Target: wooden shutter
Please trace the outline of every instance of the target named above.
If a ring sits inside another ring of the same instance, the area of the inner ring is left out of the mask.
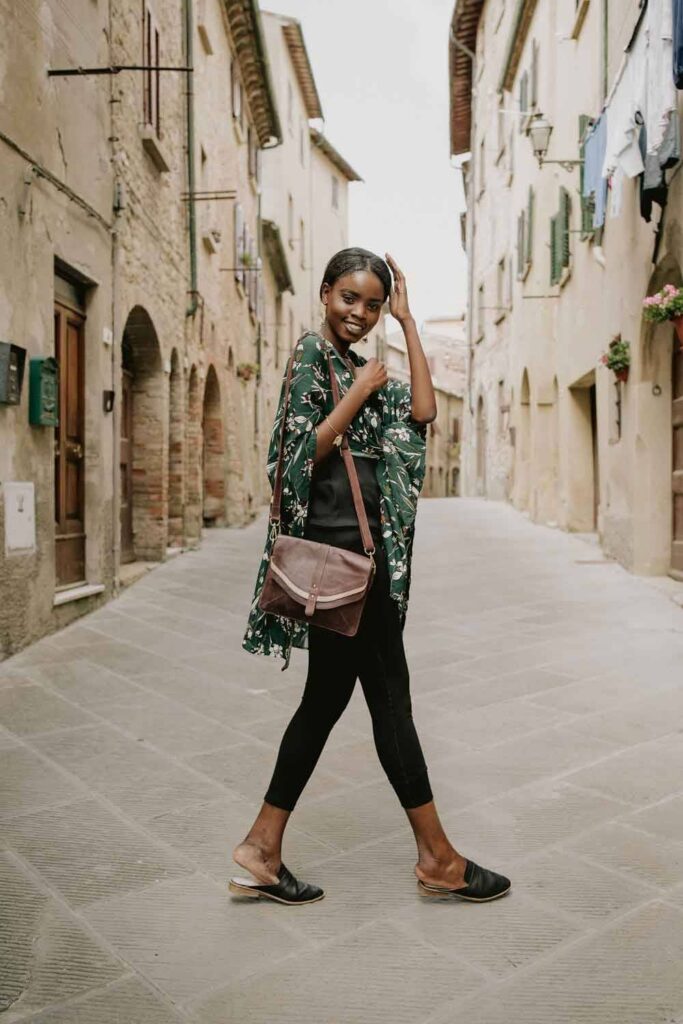
[[[555,285],[559,283],[561,270],[560,265],[558,245],[558,234],[557,227],[559,220],[559,214],[555,214],[550,220],[550,284]]]
[[[534,220],[534,207],[535,195],[533,187],[529,187],[526,222],[526,244],[525,261],[527,266],[531,266],[533,259],[533,242]]]
[[[523,210],[518,216],[517,227],[517,275],[518,279],[523,278],[525,267],[526,239],[526,214]]]
[[[571,207],[571,198],[567,189],[561,186],[560,193],[560,216],[561,234],[560,243],[561,267],[568,267],[570,263],[570,229]]]
[[[590,197],[584,197],[583,193],[584,189],[584,164],[580,164],[580,182],[579,187],[581,215],[581,240],[585,240],[591,236],[594,230],[593,226],[594,200]],[[593,120],[589,115],[579,115],[579,152],[582,162],[585,157],[585,137]]]
[[[530,89],[530,107],[534,109],[538,106],[538,84],[539,62],[539,47],[538,43],[535,39],[532,44],[531,68]]]
[[[528,117],[529,101],[529,76],[526,70],[520,78],[519,87],[520,121],[519,128],[520,132],[525,130]]]

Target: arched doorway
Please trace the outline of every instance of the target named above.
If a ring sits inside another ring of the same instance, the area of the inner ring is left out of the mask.
[[[476,445],[477,495],[486,496],[486,447],[487,439],[485,409],[483,396],[480,395],[477,403],[476,422]]]
[[[120,430],[120,509],[121,563],[137,560],[162,560],[165,554],[167,541],[166,506],[166,469],[164,453],[164,428],[166,420],[166,397],[159,342],[151,318],[143,307],[137,306],[130,311],[122,336],[122,364]]]
[[[171,360],[171,371],[169,381],[169,419],[168,442],[168,545],[172,547],[182,547],[184,534],[183,508],[184,504],[184,427],[185,419],[182,374],[177,350],[173,349]]]
[[[186,460],[185,478],[186,486],[184,515],[186,543],[197,543],[201,537],[203,495],[202,470],[202,407],[200,382],[197,368],[193,365],[190,371],[187,392]]]
[[[223,420],[221,406],[220,387],[215,369],[212,365],[208,371],[204,393],[202,424],[203,444],[203,503],[202,518],[205,526],[223,525],[225,521],[225,480]]]

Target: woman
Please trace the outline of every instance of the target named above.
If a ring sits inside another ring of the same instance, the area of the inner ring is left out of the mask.
[[[414,869],[422,893],[476,901],[495,899],[510,890],[510,880],[463,858],[450,843],[438,819],[423,755],[412,717],[409,678],[402,637],[408,598],[413,533],[417,499],[424,476],[426,425],[436,418],[436,403],[430,372],[410,310],[404,276],[389,254],[386,261],[364,249],[341,250],[328,262],[319,293],[326,312],[320,334],[304,334],[295,351],[284,444],[283,531],[363,553],[347,472],[334,444],[346,430],[361,486],[369,524],[375,543],[377,569],[355,638],[262,613],[258,603],[277,527],[271,523],[243,645],[249,652],[284,656],[286,669],[292,646],[309,647],[308,673],[302,699],[283,735],[273,775],[254,825],[233,852],[233,859],[256,879],[230,879],[230,891],[296,905],[323,898],[322,888],[297,880],[281,861],[282,837],[290,815],[319,758],[329,733],[349,701],[358,677],[372,717],[374,738],[380,761],[413,828],[419,857]],[[374,329],[388,296],[391,313],[402,325],[410,364],[411,385],[389,380],[385,365],[374,358],[365,361],[350,348]],[[273,482],[283,411],[282,394],[269,450],[269,476]],[[339,383],[340,401],[335,408],[329,382],[328,351]]]

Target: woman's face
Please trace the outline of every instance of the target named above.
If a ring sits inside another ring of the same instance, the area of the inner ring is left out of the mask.
[[[331,330],[340,341],[350,344],[366,336],[376,324],[379,318],[384,301],[384,288],[379,278],[372,271],[360,270],[340,277],[333,285],[323,284],[322,293],[322,301],[326,308],[326,319]]]

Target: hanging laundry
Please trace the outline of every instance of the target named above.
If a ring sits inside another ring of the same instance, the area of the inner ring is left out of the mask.
[[[603,172],[607,142],[607,114],[603,113],[598,119],[584,141],[583,150],[584,155],[583,178],[583,197],[593,199],[593,227],[598,228],[604,226],[608,184]]]
[[[626,177],[633,178],[643,172],[644,164],[639,145],[640,126],[638,120],[645,109],[647,93],[647,36],[641,29],[636,35],[623,61],[608,102],[608,119],[606,152],[602,173],[605,178],[611,176],[618,167]]]
[[[674,83],[677,89],[683,89],[683,0],[673,0],[672,24],[673,50],[672,56],[673,62],[673,75]]]
[[[657,204],[663,209],[666,205],[668,197],[668,187],[665,171],[679,162],[681,154],[680,123],[677,114],[670,114],[660,146],[656,153],[648,152],[649,144],[647,125],[643,126],[640,139],[640,146],[644,164],[644,170],[640,184],[640,203],[641,215],[647,222],[651,221],[653,203]]]
[[[645,105],[643,109],[647,131],[647,153],[658,153],[670,120],[670,113],[677,109],[677,95],[671,72],[673,48],[673,11],[672,0],[650,0],[640,32],[645,35],[647,64]]]
[[[623,193],[625,176],[621,168],[617,168],[609,179],[609,212],[610,218],[618,218],[621,213],[623,198]]]

